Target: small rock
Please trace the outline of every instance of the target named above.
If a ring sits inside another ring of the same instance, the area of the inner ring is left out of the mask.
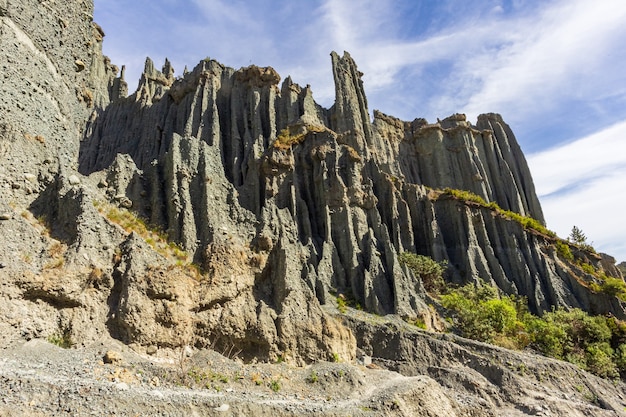
[[[83,71],[85,68],[86,67],[84,62],[79,59],[76,59],[75,61],[76,71],[79,72]]]
[[[107,188],[108,186],[108,182],[106,180],[102,180],[98,183],[98,187],[101,188]]]
[[[133,203],[132,202],[129,198],[122,194],[117,194],[114,198],[118,203],[120,207],[127,208],[127,209],[131,208]]]
[[[121,363],[122,361],[122,357],[120,353],[112,350],[108,350],[105,354],[103,358],[104,363],[109,364],[114,364]]]
[[[22,186],[18,183],[15,182],[11,184],[11,187],[14,189],[20,189],[21,187]]]
[[[125,391],[129,389],[129,385],[127,383],[122,382],[120,383],[119,383],[115,386],[120,390]]]
[[[76,185],[80,184],[80,179],[75,175],[71,175],[68,179],[70,185]]]
[[[36,175],[28,173],[27,172],[24,176],[25,180],[30,181],[28,182],[34,183],[38,180],[37,179]]]
[[[130,209],[131,208],[133,204],[131,200],[128,198],[124,197],[121,201],[120,199],[119,205],[124,208]]]
[[[153,345],[146,347],[146,353],[149,355],[153,355],[157,353],[157,347]]]
[[[160,386],[160,382],[159,378],[155,376],[151,379],[150,384],[151,385],[155,387],[159,387]]]
[[[192,356],[194,352],[192,347],[188,345],[186,345],[184,349],[185,354],[187,357],[191,357]]]
[[[12,214],[8,212],[2,212],[4,213],[0,213],[0,220],[10,220],[12,218]]]
[[[214,408],[215,411],[221,412],[225,412],[229,410],[230,408],[229,404],[225,404],[227,403],[223,404],[218,407]]]

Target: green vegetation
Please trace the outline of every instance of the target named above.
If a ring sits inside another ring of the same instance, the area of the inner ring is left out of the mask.
[[[567,240],[577,245],[579,245],[586,244],[586,240],[587,240],[586,236],[582,231],[581,229],[574,225]]]
[[[312,383],[317,383],[319,379],[319,377],[316,371],[314,370],[313,370],[307,379],[307,382]]]
[[[557,309],[538,317],[528,312],[525,299],[499,294],[497,288],[491,286],[468,284],[441,296],[442,305],[451,312],[454,328],[462,336],[508,348],[522,349],[529,346],[547,356],[569,361],[599,376],[607,378],[617,378],[626,375],[626,323],[613,317],[592,316],[579,309],[569,311]]]
[[[405,321],[410,324],[424,330],[428,330],[425,322],[423,318],[419,317],[411,318],[406,317],[408,318],[404,318]]]
[[[494,202],[487,203],[484,199],[479,196],[468,191],[448,188],[445,188],[440,195],[447,195],[461,201],[473,203],[492,210],[502,216],[518,223],[526,229],[530,229],[545,235],[552,237],[556,237],[556,233],[549,230],[538,221],[532,217],[524,216],[518,213],[503,209]]]
[[[594,266],[590,264],[581,262],[579,265],[584,272],[588,274],[594,275],[596,274],[596,270]]]
[[[65,332],[50,335],[46,338],[48,342],[57,346],[66,349],[71,348],[73,344],[71,337],[68,331],[63,331]]]
[[[585,273],[593,275],[600,283],[594,282],[588,283],[588,288],[595,293],[603,293],[613,297],[616,297],[626,302],[626,283],[623,279],[608,276],[602,271],[597,270],[593,265],[578,261],[578,265]]]
[[[441,293],[445,287],[445,283],[443,278],[443,274],[447,266],[447,262],[438,262],[427,256],[414,254],[409,252],[403,252],[398,257],[399,262],[403,265],[407,266],[415,275],[421,278],[425,288],[430,293]]]
[[[448,195],[458,200],[466,202],[472,202],[485,207],[489,207],[489,204],[481,197],[469,191],[449,188],[445,188],[442,193]],[[495,202],[490,204],[495,205]]]
[[[212,388],[217,390],[219,392],[222,388],[214,382],[219,382],[226,385],[229,381],[229,379],[227,375],[211,371],[212,370],[196,367],[195,366],[185,372],[181,372],[178,377],[178,381],[176,381],[179,385],[191,388],[195,386],[203,387],[208,389]]]
[[[600,291],[606,294],[620,298],[622,300],[626,301],[626,284],[622,279],[612,277],[604,276],[604,280],[600,285]]]
[[[322,126],[306,125],[301,123],[297,123],[282,129],[273,144],[273,147],[279,149],[288,149],[292,146],[300,143],[304,140],[308,132],[322,132],[326,129]]]
[[[167,258],[175,261],[176,265],[184,269],[197,279],[201,278],[202,272],[199,266],[189,261],[189,256],[177,243],[168,241],[167,235],[161,230],[155,227],[151,227],[140,217],[131,211],[106,203],[93,200],[93,204],[104,217],[120,226],[128,233],[134,232],[140,236],[157,252]]]
[[[272,391],[276,392],[280,391],[281,388],[280,381],[276,379],[270,381],[269,385],[272,390]]]
[[[581,229],[574,225],[567,239],[571,243],[581,249],[589,252],[596,253],[595,249],[592,245],[587,242],[587,236],[583,233]]]
[[[341,293],[336,296],[337,307],[340,313],[345,314],[349,306],[358,310],[362,310],[362,306],[350,295],[346,295],[343,293]]]
[[[555,244],[558,253],[560,257],[568,261],[572,262],[574,261],[574,257],[568,244],[560,240],[557,240]]]
[[[529,341],[522,322],[523,318],[527,313],[524,302],[511,296],[500,296],[496,287],[485,285],[478,285],[468,284],[441,296],[441,303],[443,307],[451,311],[454,324],[460,334],[464,337],[495,344],[505,347],[521,349],[527,346]]]
[[[340,293],[340,295],[336,297],[337,305],[338,309],[340,313],[345,314],[347,310],[347,305],[345,297],[343,297]]]

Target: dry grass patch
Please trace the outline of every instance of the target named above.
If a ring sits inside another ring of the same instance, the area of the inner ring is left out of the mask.
[[[192,263],[190,255],[175,242],[168,241],[167,236],[161,229],[148,225],[145,220],[129,210],[115,206],[109,203],[100,202],[94,201],[94,205],[103,216],[111,222],[116,224],[129,233],[133,232],[137,234],[158,253],[167,259],[175,262],[175,266],[188,270],[192,276],[198,279],[202,278],[202,272],[200,267]],[[114,261],[119,262],[121,259],[121,253],[114,254]]]

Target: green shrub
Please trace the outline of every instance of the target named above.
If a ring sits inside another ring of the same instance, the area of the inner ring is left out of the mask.
[[[457,332],[462,336],[510,348],[522,348],[529,346],[547,356],[569,361],[599,376],[607,378],[617,378],[621,373],[626,375],[626,322],[613,317],[593,316],[579,309],[566,310],[558,309],[545,313],[541,318],[528,313],[525,299],[518,299],[513,296],[499,295],[497,288],[491,286],[469,284],[451,291],[440,298],[442,306],[451,312],[452,322]]]
[[[67,331],[65,331],[60,334],[53,334],[48,336],[47,339],[48,342],[62,348],[67,349],[72,347],[73,343],[70,333]]]
[[[539,351],[544,355],[560,359],[564,359],[564,351],[567,340],[567,333],[564,327],[560,324],[548,319],[533,316],[526,320],[527,329],[531,335],[531,340],[533,347]]]
[[[319,377],[316,371],[314,370],[313,370],[307,379],[307,382],[312,383],[317,383],[319,379]]]
[[[614,356],[614,351],[608,342],[603,342],[599,343],[594,343],[588,346],[585,351],[586,367],[589,371],[601,377],[608,378],[619,378],[619,372],[615,361],[613,360]]]
[[[558,240],[555,244],[557,251],[558,255],[562,258],[568,261],[574,261],[574,256],[571,251],[569,245],[560,240]]]
[[[272,390],[272,391],[276,392],[280,391],[281,387],[280,381],[275,379],[270,381],[269,385]]]
[[[347,310],[347,305],[346,301],[344,297],[340,295],[336,297],[337,305],[337,307],[340,313],[345,314]]]
[[[594,275],[596,274],[596,270],[594,266],[590,264],[586,263],[581,263],[580,266],[583,271],[588,274]]]
[[[443,274],[447,265],[446,261],[438,262],[428,256],[420,255],[408,252],[403,252],[398,257],[399,262],[403,265],[407,266],[415,275],[421,277],[425,290],[431,293],[440,293],[446,285],[443,279]]]
[[[614,353],[616,358],[615,361],[619,371],[625,373],[626,373],[626,344],[619,344]]]
[[[499,296],[498,291],[495,287],[487,285],[477,285],[469,284],[441,296],[441,303],[444,308],[452,311],[455,327],[462,336],[485,342],[494,343],[508,347],[523,347],[529,343],[528,338],[524,337],[526,332],[525,325],[519,318],[526,314],[524,308],[519,308],[517,300],[509,296]]]
[[[605,277],[604,282],[600,284],[600,288],[602,292],[608,294],[608,295],[617,297],[623,300],[626,300],[626,283],[622,279],[610,277]]]

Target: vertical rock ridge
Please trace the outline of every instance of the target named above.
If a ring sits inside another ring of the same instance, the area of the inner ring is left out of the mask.
[[[533,311],[542,311],[555,304],[591,308],[592,301],[582,293],[550,247],[551,241],[528,233],[518,224],[494,215],[491,211],[440,198],[426,187],[465,189],[508,209],[543,220],[528,171],[514,136],[498,115],[483,115],[475,128],[460,113],[431,124],[420,118],[408,123],[376,111],[371,124],[360,74],[350,55],[331,54],[337,98],[331,110],[324,110],[313,101],[310,87],[302,88],[287,77],[279,88],[280,76],[271,68],[249,67],[233,70],[207,59],[176,81],[165,63],[162,73],[148,60],[137,94],[114,102],[93,120],[83,143],[81,166],[85,174],[104,167],[116,152],[127,152],[138,165],[149,197],[142,202],[149,217],[167,228],[170,237],[192,252],[196,261],[213,260],[212,249],[224,243],[223,226],[227,235],[250,244],[269,258],[254,289],[275,315],[277,341],[282,339],[287,325],[279,319],[288,296],[285,289],[267,287],[280,284],[287,273],[299,279],[298,289],[326,304],[337,294],[346,294],[368,310],[381,314],[394,313],[410,317],[430,315],[422,282],[398,262],[397,255],[407,250],[449,262],[447,280],[460,283],[486,279],[508,292],[527,296]],[[607,306],[600,301],[594,307],[599,311]]]
[[[555,237],[526,227],[497,210],[441,192],[442,186],[468,190],[507,209],[543,220],[526,162],[511,130],[498,114],[482,115],[474,127],[460,114],[429,124],[424,118],[406,122],[376,111],[371,123],[361,75],[349,54],[331,56],[338,97],[330,110],[315,104],[310,86],[300,87],[288,77],[282,82],[274,69],[251,66],[235,70],[208,58],[176,79],[169,59],[158,70],[149,58],[136,92],[128,97],[125,75],[100,52],[104,31],[92,21],[92,1],[0,0],[0,60],[5,68],[0,95],[0,234],[5,238],[0,253],[0,347],[9,353],[46,350],[49,360],[67,355],[42,341],[58,336],[77,345],[76,358],[90,356],[110,334],[136,351],[160,357],[205,348],[249,362],[286,360],[298,366],[322,360],[342,361],[331,385],[347,392],[361,382],[361,374],[353,365],[357,350],[385,361],[383,366],[407,374],[424,374],[409,380],[391,374],[384,387],[358,402],[344,395],[349,411],[328,404],[293,401],[275,407],[249,406],[231,395],[230,410],[294,412],[314,409],[343,414],[371,401],[379,413],[393,412],[472,415],[535,412],[538,402],[563,415],[620,411],[619,388],[564,363],[542,358],[521,369],[530,356],[447,335],[414,330],[400,319],[444,330],[422,278],[401,262],[400,253],[411,252],[449,263],[444,278],[449,283],[488,281],[506,293],[526,296],[534,313],[561,306],[626,319],[626,304],[614,295],[591,290],[607,276],[622,277],[612,258],[570,245],[573,262]],[[2,380],[15,395],[5,402],[10,414],[25,397],[62,399],[67,387],[47,384],[36,371],[29,378],[16,361]],[[354,311],[339,315],[340,299],[371,312],[401,316],[377,318]],[[62,402],[22,401],[24,406],[50,412],[68,409]],[[146,228],[138,216],[167,232],[187,253]],[[24,378],[49,391],[41,397],[34,388],[18,392]],[[538,378],[557,371],[570,376],[544,381],[538,397]],[[290,374],[302,383],[311,369],[329,370],[327,364]],[[579,385],[600,396],[592,405]],[[198,409],[217,410],[212,402],[200,402]],[[457,387],[469,395],[456,405]],[[436,401],[455,390],[443,408]]]
[[[338,133],[345,133],[345,140],[360,154],[368,157],[369,153],[368,147],[372,141],[372,132],[368,108],[360,72],[350,54],[345,51],[342,58],[336,52],[332,52],[331,57],[333,74],[335,83],[335,102],[330,111],[330,128]]]
[[[538,198],[536,194],[530,171],[523,153],[512,131],[499,114],[491,113],[478,116],[477,127],[480,129],[490,130],[495,135],[495,139],[500,147],[500,161],[505,161],[508,169],[512,178],[506,185],[517,189],[520,200],[521,207],[511,206],[510,210],[516,211],[530,216],[545,224],[545,220],[543,214]]]

